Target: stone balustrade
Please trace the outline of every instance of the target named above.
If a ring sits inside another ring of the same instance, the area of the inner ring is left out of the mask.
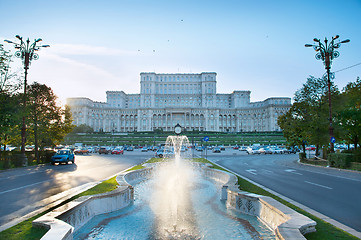
[[[133,188],[129,183],[133,184],[136,182],[147,179],[151,174],[151,169],[149,168],[133,171],[117,176],[117,180],[120,186],[115,190],[106,193],[82,197],[66,204],[40,217],[32,222],[34,227],[42,227],[50,230],[40,239],[45,240],[52,240],[56,239],[67,240],[73,239],[73,233],[84,225],[95,216],[101,214],[108,213],[119,210],[130,205],[134,198],[134,192]]]
[[[226,201],[226,206],[242,213],[256,217],[267,226],[274,231],[276,238],[284,240],[286,239],[295,240],[307,239],[302,235],[315,231],[316,222],[284,205],[270,197],[254,194],[238,190],[236,176],[223,171],[209,168],[203,168],[202,173],[204,176],[223,185],[221,199]]]

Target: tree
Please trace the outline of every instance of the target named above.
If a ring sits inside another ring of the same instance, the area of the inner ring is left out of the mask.
[[[92,133],[94,132],[93,128],[85,124],[81,124],[78,126],[74,127],[71,133]]]
[[[305,152],[305,141],[307,141],[307,135],[305,131],[306,127],[303,127],[304,123],[301,118],[297,115],[297,111],[296,110],[297,108],[295,104],[289,109],[289,110],[286,114],[282,115],[278,118],[278,124],[282,130],[283,134],[287,141],[290,146],[297,146],[302,145],[303,147],[303,152]]]
[[[57,98],[50,87],[48,87],[44,84],[40,84],[35,82],[29,86],[28,93],[28,114],[30,127],[28,132],[29,136],[29,139],[33,141],[35,146],[35,155],[38,162],[39,160],[39,153],[38,151],[39,147],[49,146],[53,146],[62,141],[65,135],[71,131],[73,127],[71,114],[68,106],[63,109],[57,105],[56,100]]]
[[[358,76],[356,82],[352,82],[347,84],[342,93],[341,98],[342,105],[336,115],[336,120],[340,127],[342,128],[343,132],[342,137],[349,143],[353,143],[356,149],[361,137],[361,81]]]
[[[2,91],[4,92],[0,92],[0,145],[4,145],[4,150],[8,144],[16,142],[16,138],[17,134],[16,133],[20,134],[20,130],[19,125],[21,122],[21,115],[19,106],[21,102],[21,98],[20,94],[11,94],[8,92]]]
[[[288,113],[282,117],[280,117],[278,124],[284,132],[285,137],[293,144],[297,143],[304,146],[304,142],[307,141],[308,143],[316,145],[316,155],[318,155],[320,147],[329,143],[329,138],[328,131],[329,127],[328,114],[328,97],[327,99],[328,83],[326,78],[317,78],[310,76],[302,87],[302,88],[296,91],[293,104]],[[331,96],[335,99],[339,94],[338,89],[331,83]]]
[[[5,150],[7,144],[16,142],[18,139],[16,134],[18,129],[18,125],[21,119],[21,112],[19,108],[21,104],[21,95],[16,92],[20,88],[20,84],[15,82],[16,74],[11,74],[9,65],[11,61],[11,56],[3,48],[0,43],[0,145],[4,145]]]

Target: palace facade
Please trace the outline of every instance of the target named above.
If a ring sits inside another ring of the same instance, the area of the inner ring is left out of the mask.
[[[204,72],[197,74],[160,74],[151,72],[147,73],[140,73],[141,80],[140,94],[127,94],[122,91],[107,91],[107,102],[96,102],[86,98],[68,98],[66,103],[70,106],[73,116],[75,125],[85,124],[91,127],[97,132],[114,132],[151,131],[158,129],[165,131],[172,131],[177,122],[188,131],[194,130],[223,132],[280,131],[277,121],[278,117],[288,111],[291,105],[291,98],[285,97],[274,97],[258,102],[250,102],[250,91],[234,91],[229,94],[216,94],[216,72]]]

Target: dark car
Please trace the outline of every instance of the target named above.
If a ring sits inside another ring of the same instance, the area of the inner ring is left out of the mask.
[[[214,147],[212,151],[214,153],[221,153],[221,149],[218,147]]]
[[[70,160],[73,164],[75,160],[75,157],[72,151],[68,149],[61,149],[63,150],[58,150],[55,155],[51,158],[51,164],[54,165],[56,164],[54,163],[63,163],[68,164],[68,163]]]
[[[101,147],[98,152],[100,154],[107,154],[111,152],[111,151],[104,147]]]
[[[293,154],[291,153],[296,154],[297,153],[297,149],[295,148],[290,148],[285,150],[284,149],[284,153]]]

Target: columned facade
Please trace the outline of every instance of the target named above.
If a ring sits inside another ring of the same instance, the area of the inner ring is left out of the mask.
[[[172,74],[140,73],[141,86],[140,94],[127,94],[122,91],[107,91],[107,102],[95,102],[87,98],[68,98],[67,102],[72,111],[75,125],[85,124],[90,126],[97,132],[118,132],[151,131],[158,129],[171,132],[177,123],[187,130],[211,131],[222,132],[278,131],[277,118],[289,110],[291,103],[291,99],[287,97],[273,97],[260,102],[250,102],[250,91],[235,91],[229,94],[216,94],[216,72],[206,72],[198,74]]]

